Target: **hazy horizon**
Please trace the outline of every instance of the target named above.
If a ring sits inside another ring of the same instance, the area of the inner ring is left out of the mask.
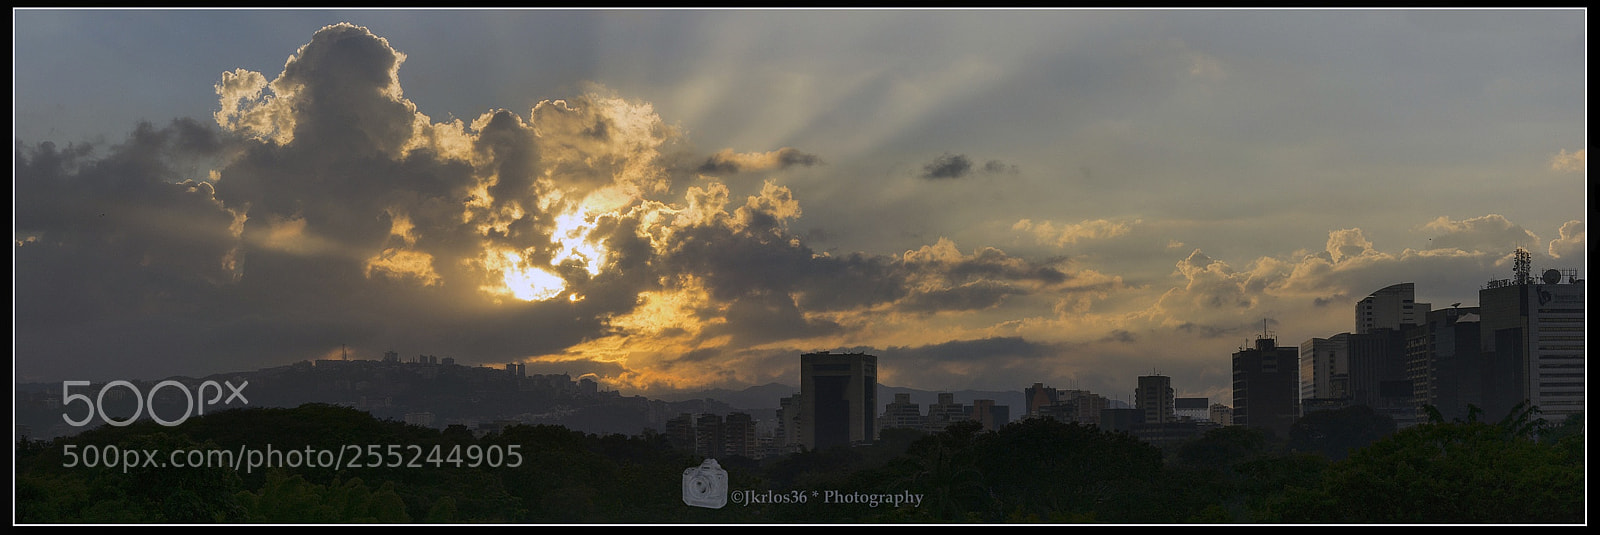
[[[1574,269],[1586,279],[1586,13],[1583,9],[1119,10],[164,10],[14,9],[14,375],[16,383],[214,375],[324,358],[438,355],[468,366],[526,362],[528,373],[590,374],[627,395],[799,382],[799,354],[824,350],[878,354],[881,383],[922,390],[1018,391],[1034,383],[1128,397],[1138,375],[1169,375],[1177,395],[1231,402],[1230,355],[1267,329],[1283,346],[1354,330],[1354,303],[1389,284],[1415,282],[1418,303],[1476,306],[1479,285],[1510,277],[1513,248],[1529,248],[1535,269]]]

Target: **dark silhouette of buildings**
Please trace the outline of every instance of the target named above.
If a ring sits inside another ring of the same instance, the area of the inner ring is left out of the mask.
[[[834,446],[872,443],[875,433],[877,356],[858,353],[836,354],[827,352],[802,354],[801,359],[801,444],[812,450]]]
[[[1415,389],[1410,368],[1411,355],[1407,345],[1407,334],[1424,321],[1432,307],[1427,303],[1415,303],[1414,284],[1409,282],[1389,286],[1372,293],[1355,305],[1355,333],[1341,333],[1328,338],[1310,338],[1299,347],[1297,366],[1300,372],[1298,396],[1302,414],[1323,410],[1333,410],[1356,404],[1365,405],[1405,426],[1415,423],[1418,413],[1415,403]]]
[[[1410,425],[1416,413],[1411,406],[1413,395],[1412,385],[1407,376],[1407,362],[1404,333],[1400,330],[1383,327],[1361,334],[1349,335],[1350,385],[1351,403],[1364,405],[1392,418],[1402,427]],[[1409,329],[1415,325],[1404,325]]]
[[[1255,340],[1255,348],[1242,348],[1232,356],[1234,406],[1232,416],[1233,424],[1269,429],[1281,437],[1287,437],[1289,429],[1299,415],[1298,350],[1292,347],[1278,348],[1275,338],[1264,335]]]
[[[1400,428],[1426,421],[1430,405],[1446,420],[1469,419],[1469,407],[1478,407],[1485,419],[1501,418],[1522,402],[1538,407],[1547,420],[1583,413],[1585,394],[1586,303],[1583,283],[1572,270],[1547,269],[1537,281],[1532,275],[1530,254],[1520,247],[1514,254],[1513,278],[1489,281],[1479,292],[1479,306],[1432,310],[1428,303],[1414,303],[1412,283],[1396,284],[1375,292],[1357,305],[1357,332],[1307,340],[1300,348],[1301,402],[1304,412],[1362,404],[1394,419]]]
[[[1073,422],[1096,425],[1101,423],[1101,411],[1110,407],[1108,398],[1085,390],[1060,390],[1045,386],[1043,383],[1036,383],[1024,389],[1027,412],[1024,417],[1033,418],[1038,417],[1051,418],[1064,422]]]
[[[1406,332],[1407,374],[1413,388],[1411,404],[1416,412],[1414,419],[1419,422],[1428,421],[1425,406],[1434,406],[1446,421],[1469,418],[1468,404],[1481,406],[1484,383],[1484,366],[1481,350],[1479,307],[1453,307],[1429,312],[1424,323]]]

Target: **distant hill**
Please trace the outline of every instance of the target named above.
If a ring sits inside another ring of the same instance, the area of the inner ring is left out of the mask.
[[[664,393],[651,393],[648,397],[670,402],[686,401],[697,399],[712,399],[736,408],[751,410],[764,409],[777,409],[780,405],[779,400],[800,392],[800,387],[773,382],[765,385],[753,386],[741,390],[713,389]]]

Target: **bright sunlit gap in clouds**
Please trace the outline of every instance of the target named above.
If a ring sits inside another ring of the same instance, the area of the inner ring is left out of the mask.
[[[501,251],[499,256],[490,255],[490,269],[500,271],[503,275],[504,286],[500,288],[489,288],[492,293],[508,293],[517,298],[526,301],[541,301],[557,297],[565,288],[565,282],[558,276],[539,266],[525,264],[522,255],[513,251]],[[492,260],[499,257],[498,263]]]
[[[498,250],[486,252],[485,261],[488,268],[502,273],[503,287],[485,287],[486,291],[496,294],[508,294],[525,301],[542,301],[554,298],[566,291],[566,281],[557,273],[560,267],[571,262],[580,266],[591,276],[599,275],[604,263],[606,254],[603,246],[589,240],[589,233],[595,227],[595,216],[575,212],[556,217],[557,226],[551,237],[555,240],[551,247],[554,252],[547,267],[526,260],[533,251]],[[582,296],[572,292],[568,300],[579,301]]]

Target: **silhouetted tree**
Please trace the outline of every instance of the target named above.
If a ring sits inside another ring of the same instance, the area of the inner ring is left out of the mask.
[[[1481,422],[1428,423],[1402,430],[1354,453],[1331,466],[1321,484],[1309,489],[1291,489],[1276,510],[1284,522],[1343,523],[1576,523],[1584,521],[1584,471],[1581,458],[1570,455],[1566,449],[1534,439],[1533,410],[1521,407],[1495,425]]]
[[[1289,432],[1289,448],[1297,451],[1319,453],[1333,460],[1343,459],[1353,450],[1359,449],[1395,432],[1396,425],[1393,419],[1376,411],[1365,405],[1354,405],[1340,409],[1315,411],[1295,421]]]

